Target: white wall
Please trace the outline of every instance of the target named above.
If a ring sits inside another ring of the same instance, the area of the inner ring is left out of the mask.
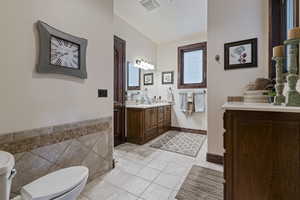
[[[126,41],[126,63],[128,61],[134,64],[137,59],[143,59],[155,65],[156,65],[157,61],[157,44],[138,31],[124,20],[118,16],[114,14],[114,34],[122,39]],[[141,89],[139,92],[144,90],[145,88],[143,85],[143,75],[144,73],[142,69],[141,78]],[[150,86],[149,89],[149,94],[151,95],[155,95],[154,88],[154,86]],[[129,97],[131,93],[135,93],[139,91],[132,91],[131,89],[128,93]]]
[[[167,71],[174,71],[174,84],[172,87],[174,91],[175,97],[175,103],[177,103],[173,106],[172,117],[172,126],[177,127],[202,130],[207,130],[207,113],[195,113],[191,116],[187,116],[182,112],[180,110],[179,91],[195,91],[194,89],[188,90],[177,89],[178,69],[178,56],[177,58],[178,51],[178,47],[196,43],[205,42],[207,39],[206,33],[202,33],[204,34],[199,34],[176,41],[170,43],[164,44],[158,46],[157,57],[157,69],[155,73],[156,95],[161,96],[165,99],[167,98],[167,91],[170,85],[162,85],[161,81],[162,79],[162,72]]]
[[[126,41],[126,61],[129,61],[133,63],[138,59],[143,59],[154,64],[156,64],[157,59],[156,58],[156,47],[157,49],[156,43],[155,43],[141,33],[139,32],[125,21],[116,15],[114,15],[114,34],[122,39]]]
[[[0,46],[0,64],[1,68],[0,79],[0,134],[8,132],[41,127],[96,118],[107,116],[112,116],[113,88],[113,1],[109,0],[50,0],[28,0],[24,1],[14,0],[6,0],[1,2],[0,11],[0,25],[1,29]],[[35,24],[38,20],[42,20],[62,31],[81,37],[87,38],[89,42],[87,52],[87,63],[88,79],[84,81],[74,78],[61,75],[37,74],[35,71],[38,49],[38,37]],[[109,98],[97,99],[97,88],[104,88],[109,90]]]
[[[208,153],[223,155],[223,112],[221,108],[222,104],[226,102],[227,96],[241,96],[243,93],[245,85],[259,77],[267,77],[268,59],[268,1],[256,0],[209,0],[208,3],[208,91]],[[224,43],[254,38],[258,37],[258,68],[244,69],[224,71],[223,54],[224,56]],[[217,63],[214,58],[217,54],[221,55],[221,62]]]

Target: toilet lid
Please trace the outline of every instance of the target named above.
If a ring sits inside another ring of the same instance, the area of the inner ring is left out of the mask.
[[[21,191],[22,197],[27,200],[27,199],[34,200],[45,200],[52,199],[72,190],[88,177],[88,168],[81,166],[77,167],[74,167],[63,169],[57,171],[40,178],[29,184],[23,187]]]

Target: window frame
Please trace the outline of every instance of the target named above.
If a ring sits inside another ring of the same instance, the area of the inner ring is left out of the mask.
[[[178,89],[187,89],[202,88],[206,88],[207,86],[207,42],[200,42],[202,43],[198,43],[184,46],[178,47]],[[189,52],[196,51],[198,50],[202,50],[203,52],[203,64],[202,62],[203,70],[203,79],[202,83],[198,83],[186,84],[182,81],[184,81],[184,53]]]
[[[286,40],[288,30],[287,29],[287,25],[286,20],[287,22],[286,9],[285,4],[283,4],[285,0],[269,0],[269,77],[270,79],[274,79],[276,75],[275,65],[275,61],[272,60],[273,54],[273,47],[284,44],[283,43],[285,39]],[[294,0],[294,27],[300,26],[299,25],[299,0]]]

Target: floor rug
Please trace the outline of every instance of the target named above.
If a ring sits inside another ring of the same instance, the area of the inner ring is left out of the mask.
[[[206,135],[197,134],[180,132],[174,131],[169,131],[161,138],[157,141],[150,145],[151,147],[156,148],[163,150],[177,153],[193,157],[196,157],[204,142],[206,138]]]
[[[181,200],[223,200],[223,185],[224,181],[223,177],[223,173],[221,172],[209,169],[198,166],[193,166],[184,182],[179,191],[177,194],[176,199]]]

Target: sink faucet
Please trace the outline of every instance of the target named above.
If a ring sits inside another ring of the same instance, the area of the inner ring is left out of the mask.
[[[130,96],[131,100],[134,100],[135,97],[141,94],[139,93],[141,92],[137,92],[135,93],[131,93]]]

